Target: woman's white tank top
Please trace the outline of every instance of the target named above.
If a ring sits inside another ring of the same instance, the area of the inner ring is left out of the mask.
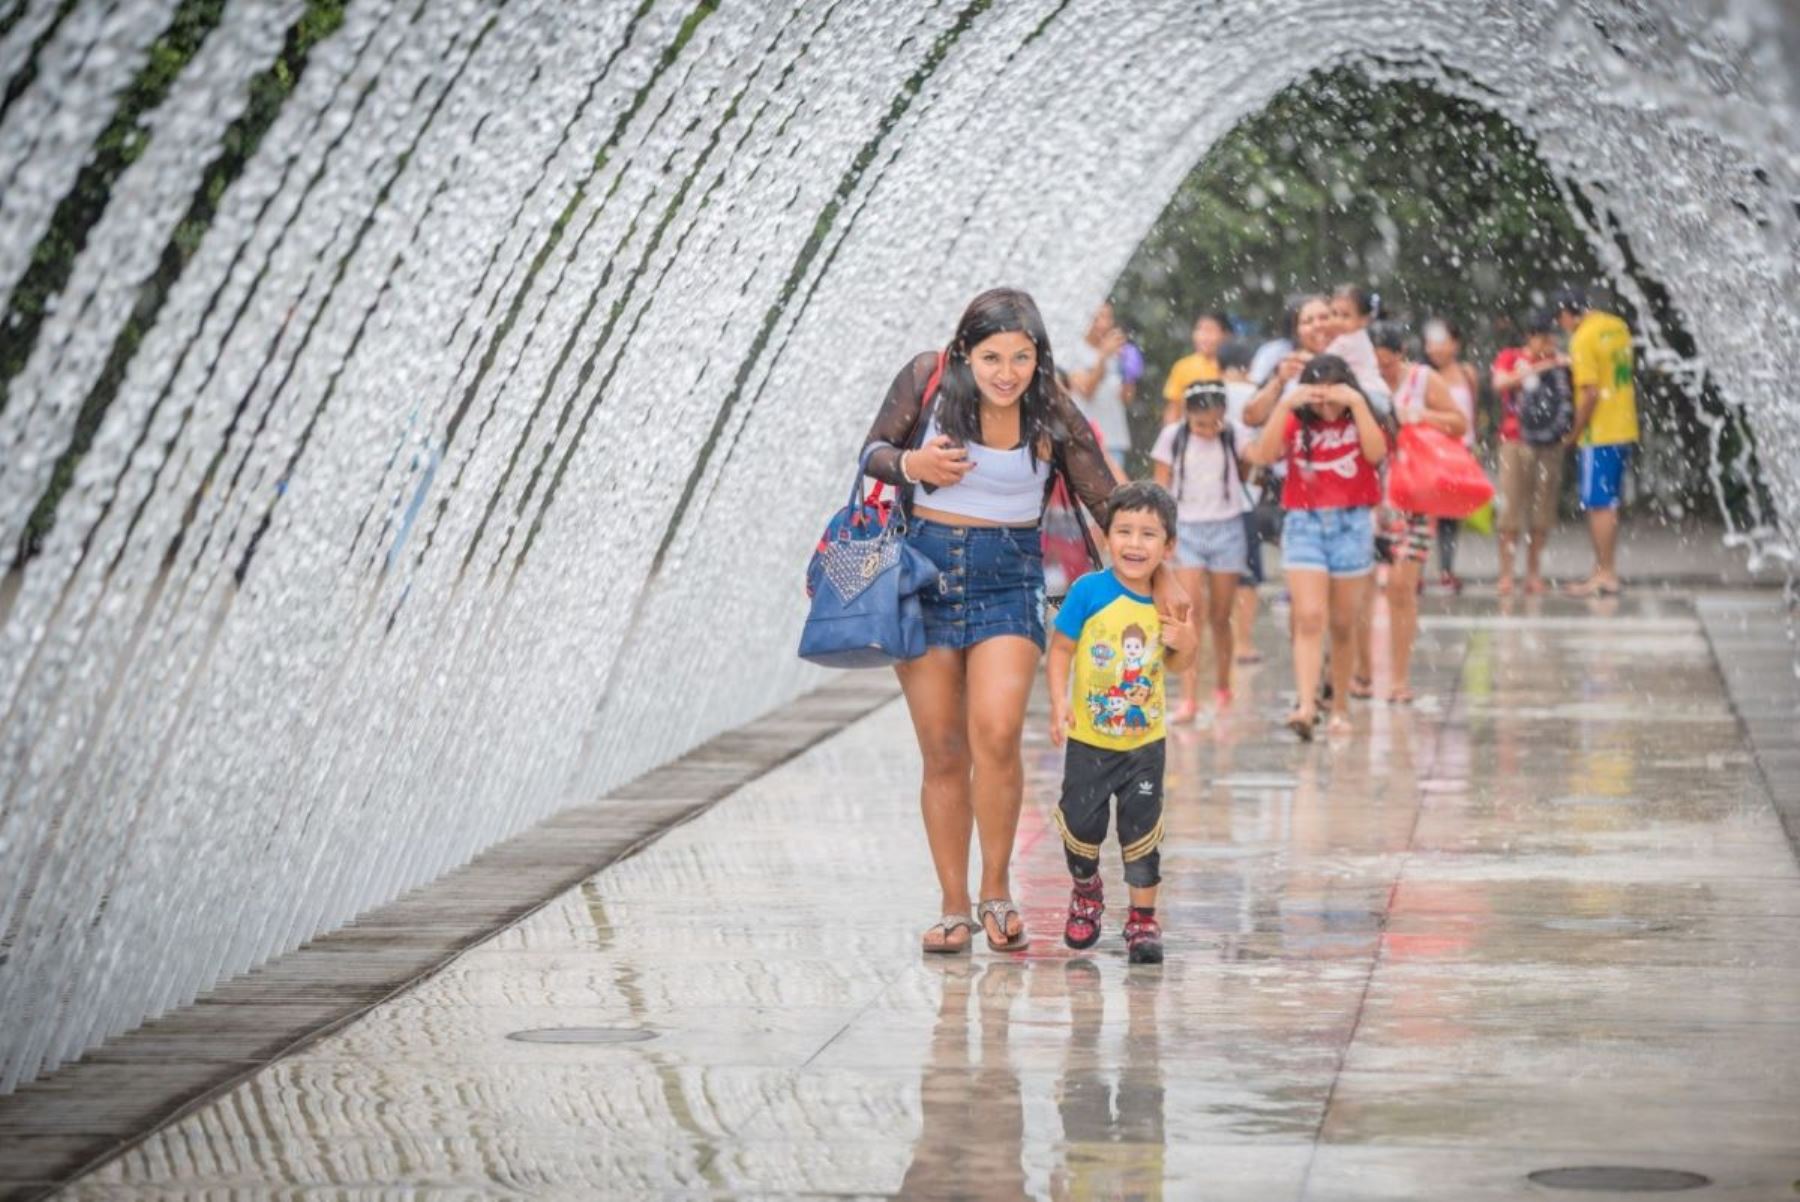
[[[1431,369],[1422,364],[1411,364],[1407,374],[1393,394],[1393,407],[1396,420],[1403,425],[1419,421],[1425,412],[1428,374]]]
[[[1459,372],[1460,382],[1447,385],[1450,396],[1463,415],[1467,424],[1463,442],[1471,448],[1475,446],[1475,399],[1473,391],[1463,374]]]
[[[967,443],[968,458],[974,466],[958,483],[915,495],[915,503],[940,512],[1008,525],[1035,524],[1041,516],[1046,479],[1035,456],[1027,446],[1008,450],[994,450],[975,443]],[[942,432],[934,414],[929,423],[926,442]]]

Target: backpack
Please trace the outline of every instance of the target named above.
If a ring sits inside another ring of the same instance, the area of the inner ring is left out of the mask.
[[[1567,367],[1552,367],[1540,372],[1521,384],[1518,405],[1518,414],[1522,439],[1531,446],[1550,446],[1562,441],[1574,427],[1574,403],[1571,373]]]

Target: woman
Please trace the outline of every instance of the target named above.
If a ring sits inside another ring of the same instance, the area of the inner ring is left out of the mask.
[[[1421,571],[1429,556],[1435,520],[1427,515],[1397,513],[1390,528],[1392,553],[1387,589],[1390,643],[1389,704],[1406,705],[1414,700],[1410,684],[1410,662],[1417,629],[1417,595]],[[1429,424],[1455,439],[1466,435],[1467,423],[1444,381],[1430,366],[1410,361],[1404,353],[1406,330],[1396,323],[1380,322],[1371,330],[1377,360],[1393,398],[1395,418],[1401,426],[1416,423]]]
[[[1016,952],[1029,943],[1009,885],[1010,858],[1022,803],[1021,735],[1026,705],[1045,643],[1043,562],[1039,526],[1046,495],[1057,473],[1066,478],[1086,510],[1100,520],[1116,482],[1085,418],[1056,383],[1056,367],[1041,316],[1027,293],[997,288],[979,295],[966,310],[944,355],[941,380],[921,423],[924,394],[940,358],[934,351],[918,355],[897,374],[865,443],[868,474],[899,487],[911,543],[942,569],[941,583],[922,598],[928,651],[896,668],[924,760],[921,800],[926,832],[942,892],[941,921],[926,932],[922,948],[931,953],[959,953],[970,947],[968,864],[972,831],[979,832],[982,858],[979,917],[991,949]],[[1158,604],[1176,621],[1187,621],[1186,601],[1166,572],[1158,576]]]
[[[1350,646],[1373,564],[1372,510],[1381,495],[1376,466],[1387,453],[1386,435],[1347,363],[1334,355],[1319,355],[1310,360],[1296,378],[1296,387],[1281,398],[1245,459],[1262,466],[1284,459],[1289,465],[1284,490],[1283,560],[1292,605],[1291,618],[1297,703],[1286,724],[1303,742],[1312,740],[1327,626],[1332,636],[1333,711],[1328,732],[1334,735],[1350,732],[1348,677],[1353,656]]]
[[[1463,339],[1459,327],[1448,318],[1435,318],[1426,324],[1423,331],[1424,348],[1427,361],[1441,379],[1451,399],[1465,420],[1464,442],[1472,451],[1475,447],[1475,408],[1480,380],[1475,368],[1463,359]],[[1460,523],[1459,519],[1443,518],[1437,521],[1438,556],[1441,586],[1454,593],[1461,594],[1463,584],[1454,571],[1455,554]]]
[[[1293,390],[1300,371],[1313,356],[1324,353],[1337,332],[1331,301],[1323,295],[1301,297],[1294,310],[1292,325],[1294,348],[1283,356],[1244,409],[1243,420],[1248,427],[1265,426],[1282,397]]]

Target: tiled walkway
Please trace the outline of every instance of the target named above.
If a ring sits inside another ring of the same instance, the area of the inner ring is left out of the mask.
[[[916,758],[903,708],[882,709],[462,958],[418,990],[262,1073],[79,1183],[66,1197],[648,1198],[783,1197],[1310,1199],[1626,1198],[1630,1193],[1562,1194],[1527,1181],[1530,1171],[1597,1164],[1690,1170],[1716,1181],[1688,1198],[1792,1197],[1800,1156],[1800,876],[1690,604],[1666,595],[1599,609],[1557,600],[1498,614],[1493,600],[1430,604],[1414,708],[1360,707],[1354,740],[1299,748],[1276,730],[1286,673],[1277,660],[1245,675],[1237,714],[1172,738],[1164,908],[1171,958],[1160,970],[1126,966],[1113,910],[1101,945],[1077,957],[1058,940],[1066,877],[1051,824],[1059,761],[1033,716],[1017,875],[1036,941],[1025,956],[922,960],[915,945],[936,904],[916,811]],[[596,1045],[513,1041],[512,1032],[574,1026],[652,1039]],[[1265,618],[1265,649],[1277,651],[1280,613]],[[1110,846],[1108,892],[1124,897]]]

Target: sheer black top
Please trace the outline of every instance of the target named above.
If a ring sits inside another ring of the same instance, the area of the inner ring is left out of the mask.
[[[867,463],[867,474],[901,490],[902,503],[909,511],[912,504],[912,486],[907,485],[900,470],[901,453],[917,445],[923,394],[937,363],[937,352],[924,352],[914,357],[893,379],[863,446],[876,446]],[[1064,473],[1072,488],[1095,521],[1104,526],[1108,500],[1116,482],[1086,418],[1067,395],[1060,392],[1052,400],[1049,424],[1053,465]]]

